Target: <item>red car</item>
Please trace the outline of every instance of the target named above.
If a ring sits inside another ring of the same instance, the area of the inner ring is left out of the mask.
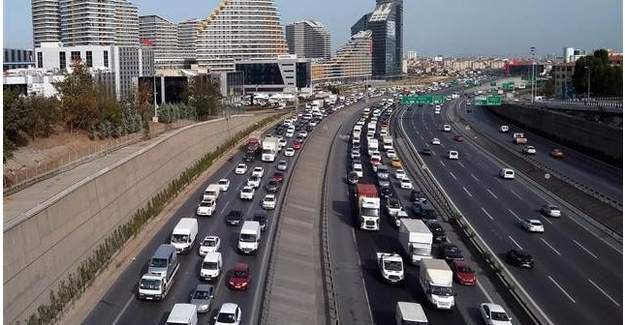
[[[278,181],[276,182],[282,183],[284,180],[284,173],[280,172],[275,172],[273,175],[273,180]]]
[[[300,143],[296,141],[294,141],[292,146],[293,148],[293,149],[297,150],[301,149],[302,146],[301,143]]]
[[[551,151],[551,156],[555,158],[564,158],[564,152],[560,149],[556,148]]]
[[[249,267],[247,263],[239,263],[231,270],[230,277],[228,283],[229,287],[234,290],[247,290],[248,286],[251,279],[251,275]]]
[[[464,261],[456,260],[451,263],[451,268],[454,273],[454,277],[457,282],[462,285],[473,286],[476,284],[476,276],[474,271],[470,267],[466,265]]]
[[[454,135],[454,140],[458,142],[463,142],[464,140],[464,138],[460,135],[456,135],[455,137]]]

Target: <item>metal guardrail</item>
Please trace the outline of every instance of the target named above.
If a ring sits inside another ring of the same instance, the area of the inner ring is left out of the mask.
[[[509,104],[516,104],[541,109],[563,110],[570,111],[594,112],[601,113],[610,113],[623,114],[623,102],[599,101],[592,101],[588,102],[584,101],[564,101],[544,100],[532,103],[527,101],[505,101]]]
[[[409,141],[403,128],[397,126],[398,118],[393,118],[394,129],[399,130],[398,143],[397,149],[401,156],[413,158],[405,159],[407,172],[410,173],[430,199],[439,212],[444,212],[440,215],[456,229],[458,233],[464,236],[465,240],[479,252],[485,263],[489,266],[501,283],[509,292],[530,321],[534,324],[545,324],[554,325],[514,277],[467,219],[456,206],[421,158],[416,149]]]

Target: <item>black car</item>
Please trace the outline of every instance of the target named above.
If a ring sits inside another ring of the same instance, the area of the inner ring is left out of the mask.
[[[231,210],[227,215],[225,219],[225,220],[227,224],[233,226],[237,226],[241,224],[243,220],[243,215],[241,211],[239,210]]]
[[[347,178],[348,183],[354,185],[358,183],[359,182],[359,178],[357,173],[353,171],[352,171],[348,173]]]
[[[400,209],[401,207],[401,202],[397,199],[390,197],[388,199],[387,197],[386,203],[387,211],[390,209]]]
[[[420,154],[430,156],[428,155],[432,155],[432,150],[429,148],[423,148],[420,152]]]
[[[391,188],[389,187],[381,187],[380,189],[380,193],[383,198],[388,198],[393,197],[393,192]]]
[[[414,203],[415,202],[423,202],[426,198],[424,194],[424,193],[417,189],[413,189],[410,193],[410,201]]]
[[[307,132],[311,132],[313,129],[313,127],[309,125],[307,125],[305,129],[306,129]]]
[[[438,222],[434,221],[431,221],[426,223],[427,226],[433,235],[433,241],[436,243],[440,243],[446,241],[446,233],[444,229]]]
[[[434,209],[432,205],[429,201],[425,200],[425,201],[418,202],[414,202],[412,208],[413,211],[417,218],[424,220],[436,220],[436,214]]]
[[[457,260],[463,261],[464,259],[462,252],[455,244],[447,243],[442,245],[441,250],[441,258],[445,259],[448,263],[449,262]]]
[[[243,157],[243,161],[248,162],[253,162],[255,159],[255,155],[250,153],[245,153]]]
[[[279,183],[275,180],[270,180],[264,187],[266,192],[269,193],[277,193],[279,189]]]
[[[267,227],[268,222],[268,218],[266,214],[262,211],[257,211],[253,216],[251,220],[259,222],[261,230],[261,231],[265,231]]]
[[[506,254],[506,259],[510,264],[518,267],[529,268],[533,268],[534,262],[534,258],[530,254],[523,250],[511,249]]]

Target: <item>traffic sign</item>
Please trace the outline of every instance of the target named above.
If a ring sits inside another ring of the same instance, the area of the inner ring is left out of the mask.
[[[431,103],[435,105],[442,105],[444,102],[444,97],[441,95],[434,95],[433,94]]]
[[[401,103],[405,105],[416,104],[440,104],[444,103],[444,97],[440,95],[416,95],[412,96],[402,96],[401,101]]]
[[[479,106],[501,106],[502,104],[502,100],[501,96],[495,95],[490,95],[486,97],[483,96],[474,98],[474,105]]]

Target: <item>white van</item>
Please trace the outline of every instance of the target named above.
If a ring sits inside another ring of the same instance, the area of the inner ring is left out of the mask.
[[[258,249],[261,238],[261,228],[259,222],[255,221],[245,221],[241,229],[238,244],[238,249],[240,253],[247,254],[256,254]]]
[[[505,179],[514,179],[515,177],[515,173],[513,169],[507,168],[502,168],[499,173],[500,177],[504,178]]]
[[[218,184],[210,184],[204,191],[202,200],[205,201],[212,200],[217,201],[218,198],[221,191],[221,186]]]
[[[195,243],[195,241],[198,231],[198,224],[197,219],[193,218],[181,218],[180,220],[172,232],[170,243],[175,247],[178,254],[185,253],[191,250]]]
[[[173,306],[172,310],[167,319],[166,325],[198,325],[197,310],[197,306],[193,304],[182,303],[178,303]]]
[[[417,303],[414,303],[398,301],[397,304],[395,317],[397,325],[427,325],[428,321],[425,313],[421,305]]]
[[[210,281],[220,276],[223,263],[222,260],[222,256],[220,252],[212,252],[206,254],[201,265],[200,273],[200,277],[205,280]]]

